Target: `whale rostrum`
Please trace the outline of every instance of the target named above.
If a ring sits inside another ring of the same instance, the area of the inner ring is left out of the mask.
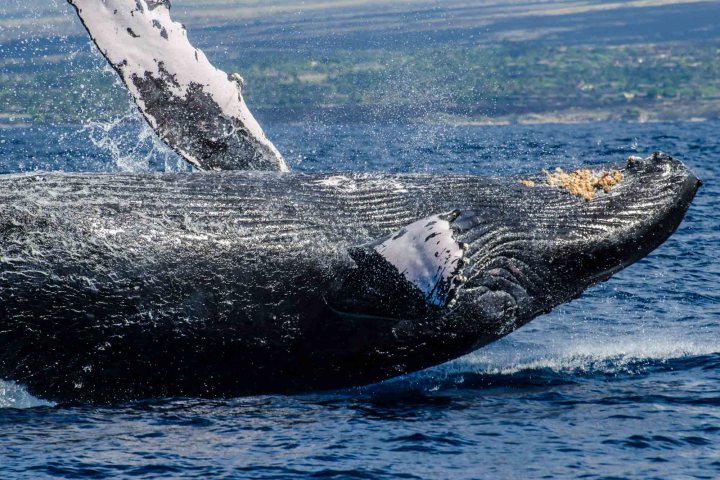
[[[185,27],[170,18],[170,1],[126,0],[67,0],[75,7],[82,22],[99,50],[118,73],[144,117],[160,138],[196,168],[203,170],[248,170],[287,171],[288,167],[277,149],[268,139],[248,108],[242,94],[242,78],[237,74],[230,75],[214,67],[202,51],[193,47],[189,41]]]

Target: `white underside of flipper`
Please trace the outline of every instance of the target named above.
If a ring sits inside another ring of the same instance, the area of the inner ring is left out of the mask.
[[[435,215],[410,224],[373,247],[376,252],[397,269],[402,276],[422,292],[428,303],[437,306],[444,306],[452,301],[452,295],[463,282],[462,271],[465,260],[466,246],[456,240],[456,233],[451,224],[458,217],[459,211],[445,214]]]
[[[237,170],[242,169],[288,171],[288,167],[279,152],[266,137],[262,129],[249,110],[242,96],[242,79],[237,75],[229,75],[213,66],[203,52],[193,47],[189,41],[184,26],[171,20],[169,0],[70,0],[98,48],[120,75],[146,120],[162,139],[194,166],[206,170]]]

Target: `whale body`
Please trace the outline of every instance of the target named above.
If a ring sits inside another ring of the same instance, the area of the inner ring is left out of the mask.
[[[235,172],[163,174],[29,174],[0,176],[0,377],[26,385],[31,393],[58,401],[112,402],[159,396],[217,397],[346,387],[379,381],[451,360],[500,338],[648,254],[676,230],[700,183],[680,162],[659,154],[621,168],[624,179],[614,188],[589,202],[537,179],[537,185],[529,188],[513,178],[372,174],[314,174]]]

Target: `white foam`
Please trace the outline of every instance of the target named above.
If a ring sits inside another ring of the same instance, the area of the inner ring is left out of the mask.
[[[127,88],[135,99],[143,114],[154,129],[158,127],[158,120],[148,112],[133,78],[144,78],[148,75],[160,80],[164,75],[159,65],[173,78],[174,83],[165,82],[178,98],[186,97],[191,85],[201,85],[204,93],[209,95],[225,116],[236,119],[258,143],[266,147],[273,156],[280,171],[288,171],[288,167],[275,147],[266,137],[262,129],[249,110],[242,96],[241,83],[228,77],[226,73],[214,67],[203,52],[193,47],[189,41],[184,25],[172,21],[166,1],[127,0],[71,0],[97,46],[108,60],[120,73]],[[202,159],[196,158],[186,150],[181,150],[182,155],[195,166],[203,168]]]
[[[341,191],[348,192],[352,192],[357,191],[358,187],[354,180],[345,176],[339,175],[325,178],[321,180],[316,181],[316,184],[326,187],[333,188]]]
[[[332,188],[340,192],[347,193],[357,192],[361,188],[368,191],[393,193],[397,194],[408,193],[407,187],[399,181],[394,179],[373,179],[364,178],[360,183],[353,179],[343,175],[335,175],[313,182],[317,185],[328,188]]]
[[[32,408],[54,406],[54,404],[37,398],[29,394],[25,388],[13,382],[0,381],[0,408],[14,408],[18,409],[27,408]]]
[[[685,339],[680,339],[643,337],[626,339],[605,343],[608,340],[600,340],[596,343],[576,343],[565,346],[557,346],[555,351],[524,350],[515,348],[509,349],[498,349],[491,347],[477,351],[449,365],[449,370],[488,374],[511,375],[526,371],[539,370],[548,370],[560,373],[591,373],[596,372],[609,374],[627,372],[629,368],[643,362],[661,362],[716,354],[720,354],[720,345],[716,343],[706,343]]]

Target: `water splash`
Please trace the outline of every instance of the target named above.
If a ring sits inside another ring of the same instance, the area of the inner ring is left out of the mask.
[[[638,373],[638,367],[643,365],[663,363],[697,357],[720,354],[720,345],[713,343],[702,343],[684,339],[652,338],[635,338],[607,343],[581,343],[569,345],[552,352],[544,352],[535,350],[487,349],[476,352],[449,365],[450,371],[469,371],[491,375],[511,375],[528,371],[547,370],[558,373],[576,375],[609,375]]]
[[[109,65],[104,64],[102,68],[103,76],[110,80],[113,88],[119,92],[125,92],[126,98],[126,105],[122,114],[114,116],[105,114],[101,112],[89,112],[78,134],[86,135],[90,142],[101,151],[109,155],[112,165],[120,172],[136,173],[151,171],[183,171],[188,169],[187,164],[166,145],[160,140],[152,129],[142,118],[131,98],[125,91],[123,84]],[[94,56],[99,57],[98,53],[93,51]]]
[[[597,378],[630,378],[669,370],[687,370],[700,366],[716,365],[720,359],[720,344],[680,338],[640,337],[605,343],[597,338],[593,343],[577,342],[543,345],[515,342],[512,336],[462,358],[434,368],[367,387],[359,388],[360,392],[382,395],[411,391],[434,392],[463,388],[472,389],[500,388],[519,389],[550,385],[569,384]]]
[[[0,409],[7,408],[22,409],[53,406],[55,404],[36,398],[29,394],[25,388],[13,382],[8,382],[0,381]]]
[[[157,138],[155,134],[147,124],[139,119],[139,115],[133,111],[116,118],[107,120],[88,120],[81,128],[81,133],[86,136],[95,147],[109,156],[113,165],[118,171],[135,173],[159,170],[168,171],[183,171],[187,169],[183,161]]]

